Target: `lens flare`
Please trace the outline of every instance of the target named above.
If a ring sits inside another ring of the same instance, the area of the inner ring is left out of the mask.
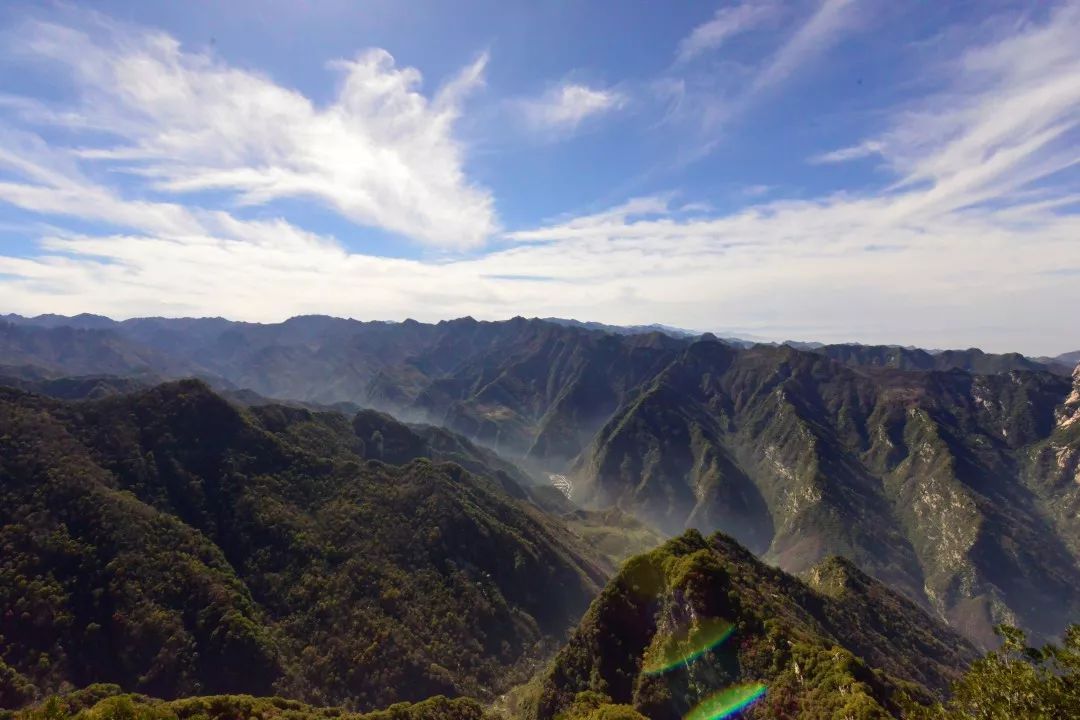
[[[748,683],[728,688],[707,697],[702,701],[685,716],[684,720],[723,720],[746,708],[765,694],[766,685],[758,683]]]
[[[734,626],[726,621],[718,619],[706,619],[683,629],[667,638],[662,646],[651,652],[644,660],[642,670],[646,675],[654,675],[664,673],[681,665],[688,665],[729,638],[734,631]]]

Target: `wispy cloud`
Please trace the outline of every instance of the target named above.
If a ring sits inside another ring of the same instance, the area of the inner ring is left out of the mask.
[[[747,0],[744,2],[719,8],[710,20],[694,28],[691,33],[679,43],[676,54],[676,62],[687,62],[702,54],[719,49],[728,39],[759,27],[776,16],[780,8],[770,0]]]
[[[944,67],[950,81],[941,91],[903,109],[880,136],[868,140],[898,176],[896,188],[927,187],[920,201],[926,209],[950,210],[992,201],[1044,201],[1055,196],[1076,198],[1077,178],[1060,175],[1080,162],[1080,48],[1074,40],[1080,36],[1080,3],[1063,3],[1046,22],[1007,25],[998,39],[970,49]],[[1026,189],[1036,190],[1037,198],[1019,194]],[[1039,188],[1041,183],[1056,178],[1056,184]]]
[[[83,29],[30,21],[11,37],[14,46],[37,61],[52,63],[74,80],[81,100],[71,108],[19,108],[21,118],[104,130],[120,140],[110,147],[79,148],[72,156],[144,178],[153,189],[176,195],[207,190],[231,192],[239,204],[258,205],[280,198],[304,198],[318,201],[355,223],[383,228],[423,242],[450,247],[478,246],[497,228],[491,193],[469,182],[464,171],[464,149],[453,137],[453,123],[468,92],[482,83],[486,57],[480,57],[429,99],[419,92],[420,73],[412,68],[398,68],[388,52],[373,49],[330,65],[341,79],[336,98],[324,107],[260,74],[228,66],[211,55],[185,51],[176,40],[165,34],[98,21]],[[7,187],[6,197],[11,202],[29,190]]]
[[[815,155],[809,158],[808,162],[815,164],[829,164],[842,163],[850,161],[879,155],[884,147],[882,142],[874,140],[867,140],[855,145]]]
[[[931,346],[965,341],[979,345],[977,330],[992,316],[1014,334],[999,330],[1000,347],[1036,347],[1060,336],[1058,321],[1044,309],[1080,303],[1080,287],[1056,269],[1075,267],[1080,256],[1080,192],[1077,175],[1065,172],[1080,163],[1076,140],[1080,119],[1080,47],[1067,39],[1080,36],[1080,6],[1069,3],[1041,24],[1030,22],[1001,37],[963,52],[943,70],[950,83],[918,106],[898,108],[883,135],[816,159],[833,163],[879,153],[896,176],[893,185],[880,192],[838,194],[809,201],[774,201],[728,215],[639,217],[623,208],[514,234],[521,241],[550,243],[552,263],[558,257],[583,273],[600,265],[586,258],[603,254],[608,274],[621,267],[649,267],[649,274],[631,278],[645,293],[661,284],[655,277],[679,278],[670,297],[693,297],[713,316],[734,307],[744,323],[765,329],[781,318],[801,317],[806,337],[890,339],[872,325],[885,326],[894,340],[909,338]],[[708,328],[705,317],[683,316],[684,323]],[[538,272],[546,269],[532,250],[528,264]],[[928,312],[934,315],[940,334],[923,325]]]
[[[815,11],[779,49],[756,75],[749,92],[753,94],[780,83],[811,60],[831,47],[846,31],[854,26],[856,15],[851,11],[856,0],[823,0]]]
[[[520,101],[520,107],[528,124],[535,129],[561,131],[573,130],[588,118],[611,112],[624,106],[628,100],[623,94],[613,89],[592,88],[583,84],[568,82],[552,88],[539,97]]]
[[[723,73],[711,68],[706,72],[687,62],[676,62],[667,75],[652,82],[653,93],[664,103],[666,110],[661,124],[682,127],[682,147],[674,153],[673,166],[678,167],[699,160],[715,149],[729,126],[764,102],[772,91],[789,82],[796,73],[810,68],[851,32],[860,27],[860,15],[853,0],[814,0],[812,10],[797,19],[795,28],[761,59],[755,62],[725,63]],[[677,55],[680,59],[689,51],[688,59],[720,44],[737,33],[745,32],[791,11],[768,2],[759,4],[749,2],[720,9],[712,21],[697,28],[680,43]]]

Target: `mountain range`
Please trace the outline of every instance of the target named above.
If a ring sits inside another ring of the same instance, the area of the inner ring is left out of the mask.
[[[1005,621],[1047,640],[1080,614],[1080,375],[1059,358],[861,345],[752,345],[643,327],[623,331],[541,320],[365,323],[313,315],[267,325],[212,318],[113,320],[84,316],[5,317],[0,326],[4,494],[5,572],[30,584],[7,592],[0,705],[16,705],[55,690],[102,681],[164,697],[210,692],[282,693],[306,702],[365,710],[441,694],[493,699],[532,676],[568,636],[571,642],[555,661],[574,649],[626,568],[601,592],[621,561],[670,536],[683,536],[665,553],[713,554],[719,566],[734,563],[755,579],[729,588],[740,598],[771,582],[780,600],[768,612],[794,620],[785,631],[810,641],[810,658],[839,646],[871,670],[844,670],[864,686],[867,706],[895,713],[897,692],[908,684],[936,693],[982,648],[996,644],[992,626]],[[649,692],[685,711],[697,696],[684,684],[662,693],[647,676],[616,690],[604,668],[639,664],[675,611],[671,576],[635,614],[650,629],[633,648],[595,648],[594,670],[576,660],[569,684],[546,680],[512,696],[530,718],[572,712],[577,694],[595,692],[615,703],[647,709]],[[709,683],[738,682],[792,660],[775,654],[766,626],[725,605],[721,614],[747,641]],[[890,631],[873,640],[846,634],[834,618],[855,613],[861,633],[874,618],[948,638],[948,651]],[[552,475],[565,476],[567,497],[549,483]],[[842,603],[825,585],[849,588]]]

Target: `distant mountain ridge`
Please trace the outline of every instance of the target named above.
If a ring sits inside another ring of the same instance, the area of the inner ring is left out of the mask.
[[[582,328],[617,334],[643,334],[658,332],[678,338],[690,338],[700,336],[701,332],[660,324],[638,325],[614,325],[590,321],[581,321],[574,319],[548,317],[540,319],[546,322],[565,326]]]
[[[197,376],[222,389],[250,389],[263,396],[331,405],[342,401],[382,409],[403,417],[446,425],[512,455],[526,457],[548,467],[575,458],[617,406],[696,338],[676,337],[661,331],[616,333],[522,318],[499,322],[479,322],[467,317],[438,323],[360,321],[305,315],[275,324],[242,323],[216,318],[189,319],[139,318],[117,322],[98,316],[22,318],[9,315],[7,326],[0,322],[0,366],[38,366],[55,375],[154,375],[161,378]],[[1066,375],[1072,370],[1056,363],[1042,364],[1018,354],[994,355],[975,350],[930,353],[882,346],[814,346],[812,350],[854,366],[884,366],[924,370],[958,368],[979,373],[1042,369]]]
[[[813,351],[854,367],[884,367],[905,370],[940,371],[960,369],[977,374],[994,374],[1016,370],[1045,370],[1062,373],[1076,364],[1065,366],[1062,357],[1042,361],[1029,358],[1018,353],[988,354],[976,348],[964,350],[944,350],[931,352],[916,348],[893,346],[876,346],[853,344],[834,345],[812,347]]]
[[[348,334],[367,335],[375,328],[392,329],[380,339],[401,343],[401,337],[392,338],[393,328],[426,329],[476,322],[470,317],[430,324],[413,321],[361,321],[317,315],[297,316],[280,323],[252,323],[215,318],[136,318],[117,322],[104,316],[85,313],[73,316],[49,314],[32,317],[9,314],[0,316],[0,323],[48,328],[68,327],[85,330],[115,330],[129,340],[170,352],[182,351],[175,338],[192,339],[204,343],[229,330],[236,330],[260,346],[317,342],[333,335]],[[645,335],[658,333],[689,342],[706,334],[743,349],[760,344],[775,346],[787,345],[797,349],[821,352],[835,359],[852,364],[927,370],[959,368],[983,374],[1018,369],[1044,369],[1067,375],[1080,361],[1080,349],[1053,357],[1028,357],[1018,353],[986,353],[977,348],[962,350],[922,349],[910,346],[798,341],[766,342],[710,331],[697,331],[660,324],[622,326],[596,322],[552,317],[484,322],[493,325],[516,322],[544,322],[564,327],[618,335]]]

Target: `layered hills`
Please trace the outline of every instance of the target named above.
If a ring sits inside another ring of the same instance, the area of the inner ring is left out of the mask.
[[[74,396],[89,380],[62,379],[61,375],[105,373],[146,383],[158,377],[199,376],[228,397],[254,405],[276,397],[302,409],[372,407],[406,420],[433,423],[499,454],[522,470],[501,468],[518,486],[547,482],[550,474],[566,474],[572,488],[570,503],[540,487],[525,488],[532,499],[561,514],[582,510],[576,530],[599,540],[612,559],[642,548],[653,529],[670,536],[690,527],[724,531],[785,570],[802,574],[830,555],[842,555],[984,646],[996,643],[991,627],[1002,620],[1021,625],[1039,639],[1053,635],[1078,612],[1075,587],[1080,586],[1080,485],[1076,480],[1080,451],[1068,357],[1031,359],[1022,355],[855,345],[740,345],[635,327],[621,332],[539,320],[480,322],[467,318],[434,324],[366,322],[314,316],[268,325],[221,320],[144,318],[116,322],[100,316],[8,318],[0,326],[0,375],[22,378],[27,390]]]

